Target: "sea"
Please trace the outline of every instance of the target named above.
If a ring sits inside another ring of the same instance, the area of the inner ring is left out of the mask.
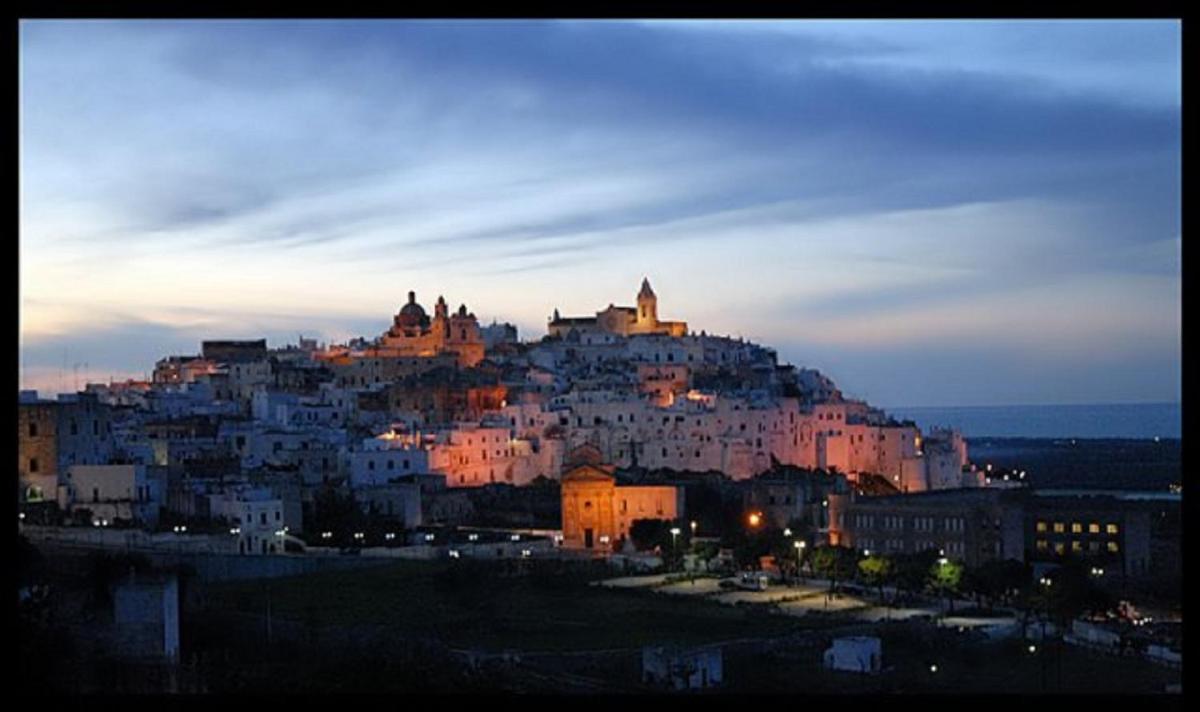
[[[1180,403],[1137,403],[1127,404],[926,407],[907,407],[883,408],[897,419],[911,419],[925,432],[934,427],[956,427],[968,438],[994,437],[1130,439],[1181,439],[1182,420]]]

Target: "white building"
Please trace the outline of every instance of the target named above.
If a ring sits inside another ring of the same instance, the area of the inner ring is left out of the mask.
[[[878,673],[882,667],[882,652],[880,638],[871,636],[852,636],[833,639],[831,647],[824,652],[824,665],[827,669],[870,674]]]
[[[58,496],[60,508],[72,512],[83,509],[90,511],[93,522],[125,520],[151,526],[156,525],[166,496],[166,484],[161,469],[139,464],[122,464],[118,465],[73,465],[67,469],[64,482],[59,488]]]
[[[238,537],[238,552],[245,554],[271,554],[283,552],[287,525],[285,521],[283,500],[266,488],[231,488],[223,492],[210,495],[209,512],[212,517],[226,520],[230,527],[230,535]]]
[[[644,647],[642,653],[642,678],[644,683],[673,690],[702,689],[721,686],[723,677],[723,660],[721,647],[713,647],[682,649],[674,647]]]

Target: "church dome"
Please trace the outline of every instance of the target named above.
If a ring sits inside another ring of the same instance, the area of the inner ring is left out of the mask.
[[[429,323],[429,319],[424,309],[415,300],[415,292],[410,291],[408,295],[409,299],[408,303],[402,307],[396,317],[395,322],[398,327],[414,327],[427,326]]]

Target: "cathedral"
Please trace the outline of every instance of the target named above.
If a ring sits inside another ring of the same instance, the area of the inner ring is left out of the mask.
[[[577,335],[604,334],[625,337],[643,334],[657,334],[678,337],[687,335],[687,323],[682,321],[662,321],[657,318],[657,298],[648,281],[645,277],[636,299],[637,307],[610,305],[592,317],[561,317],[556,309],[548,324],[549,333],[552,337],[568,338],[573,332]]]
[[[471,367],[483,360],[485,351],[484,341],[475,315],[468,312],[465,305],[461,305],[456,313],[450,314],[444,298],[439,296],[434,308],[434,315],[432,320],[421,305],[416,302],[415,292],[409,291],[408,301],[395,316],[391,328],[380,337],[376,351],[379,356],[406,357],[425,357],[448,353],[456,354],[459,366]]]

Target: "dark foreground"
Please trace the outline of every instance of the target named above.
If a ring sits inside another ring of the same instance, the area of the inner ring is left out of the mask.
[[[62,614],[22,621],[20,661],[27,683],[54,680],[53,689],[65,692],[191,691],[203,692],[385,692],[484,693],[488,692],[639,693],[655,691],[640,682],[642,646],[721,644],[724,658],[725,692],[834,693],[892,692],[939,693],[1159,693],[1180,681],[1180,672],[1141,661],[1052,645],[1031,655],[1023,641],[990,642],[980,635],[923,622],[866,624],[833,614],[800,618],[779,614],[769,605],[726,606],[700,598],[681,600],[642,590],[611,590],[588,585],[603,569],[552,562],[398,562],[383,568],[316,574],[300,578],[215,585],[186,580],[181,632],[183,663],[172,671],[154,670],[119,662],[78,642],[86,636],[89,617],[102,615],[93,600],[98,587],[82,565],[53,573]],[[870,676],[825,671],[820,660],[832,636],[874,634],[883,638],[885,670]]]

